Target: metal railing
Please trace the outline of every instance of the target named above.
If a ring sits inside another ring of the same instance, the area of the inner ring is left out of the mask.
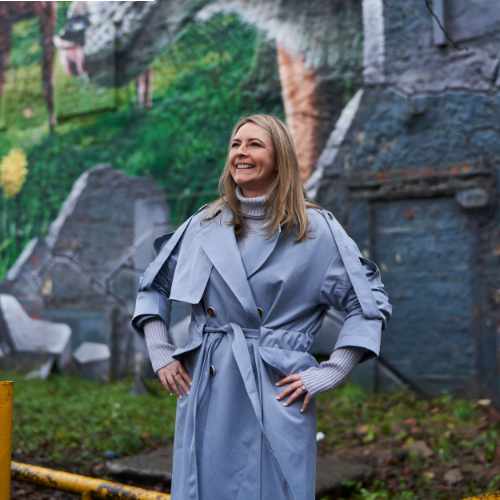
[[[171,500],[171,495],[130,486],[114,482],[51,469],[17,462],[11,462],[12,477],[19,480],[26,481],[51,488],[76,493],[80,493],[82,500],[88,500],[94,498],[105,498],[109,499],[114,498],[136,500]]]

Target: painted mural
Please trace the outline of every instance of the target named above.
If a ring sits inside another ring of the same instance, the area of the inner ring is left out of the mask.
[[[3,275],[31,238],[44,234],[79,174],[99,163],[108,163],[130,175],[152,175],[176,203],[172,204],[174,213],[180,218],[214,196],[220,165],[231,124],[240,114],[255,108],[283,114],[279,91],[269,95],[269,101],[259,104],[255,97],[244,91],[245,78],[252,73],[258,39],[254,28],[241,22],[233,15],[218,15],[205,22],[194,22],[181,33],[174,43],[158,51],[139,75],[115,83],[113,79],[113,60],[109,61],[110,81],[105,85],[92,81],[86,71],[82,44],[91,16],[84,2],[2,2],[0,6],[1,33],[0,38],[0,94],[1,98],[0,133],[1,180],[2,189],[0,219],[1,248],[0,271]],[[101,18],[93,21],[111,22],[103,11]]]
[[[135,369],[137,356],[144,353],[144,346],[131,330],[129,323],[139,276],[153,256],[153,239],[169,230],[206,202],[217,197],[217,182],[224,163],[230,131],[240,116],[257,112],[273,113],[287,121],[296,142],[302,178],[306,183],[339,114],[361,81],[360,2],[322,2],[314,6],[294,2],[283,6],[267,0],[236,2],[163,0],[152,2],[0,2],[0,94],[1,102],[0,163],[1,200],[0,231],[0,328],[0,361],[3,367],[29,372],[34,366],[23,358],[25,350],[38,355],[35,372],[45,376],[54,368],[107,380],[125,376]],[[173,308],[172,334],[179,343],[186,339],[185,310]],[[53,334],[50,338],[43,332],[48,320]]]
[[[361,14],[359,1],[343,2],[340,10],[335,2],[322,2],[314,7],[297,2],[278,7],[272,2],[257,0],[250,2],[204,2],[0,2],[0,154],[4,188],[0,221],[1,248],[0,273],[2,277],[30,239],[45,233],[79,174],[98,164],[107,163],[129,175],[151,175],[165,191],[174,223],[216,195],[216,180],[222,167],[228,133],[239,116],[254,112],[270,112],[287,120],[297,142],[304,181],[308,179],[341,109],[361,83]]]

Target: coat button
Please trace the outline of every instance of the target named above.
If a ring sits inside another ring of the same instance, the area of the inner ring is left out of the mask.
[[[212,307],[208,307],[207,310],[207,315],[211,317],[217,316],[216,315],[216,313],[214,308]]]
[[[260,319],[262,319],[264,314],[264,309],[260,307],[257,308],[257,309]]]
[[[210,365],[209,370],[210,375],[213,376],[216,374],[216,369],[214,365]]]

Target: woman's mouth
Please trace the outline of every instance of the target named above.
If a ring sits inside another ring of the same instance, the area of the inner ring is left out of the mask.
[[[248,163],[239,163],[237,164],[236,165],[236,169],[240,170],[243,169],[250,169],[255,167],[255,165]]]

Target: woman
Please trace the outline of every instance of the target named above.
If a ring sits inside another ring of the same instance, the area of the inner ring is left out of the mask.
[[[316,456],[316,415],[314,395],[337,385],[357,362],[379,354],[381,333],[392,313],[376,264],[364,258],[331,213],[305,202],[296,155],[289,131],[281,121],[271,115],[254,115],[241,119],[232,131],[226,163],[220,179],[221,199],[195,213],[174,232],[161,240],[163,246],[142,276],[132,323],[138,332],[144,331],[152,365],[166,389],[178,395],[173,456],[172,500],[314,500]],[[330,305],[347,312],[331,359],[319,365],[308,351]],[[169,304],[172,299],[192,304],[189,343],[178,349],[167,341]]]

